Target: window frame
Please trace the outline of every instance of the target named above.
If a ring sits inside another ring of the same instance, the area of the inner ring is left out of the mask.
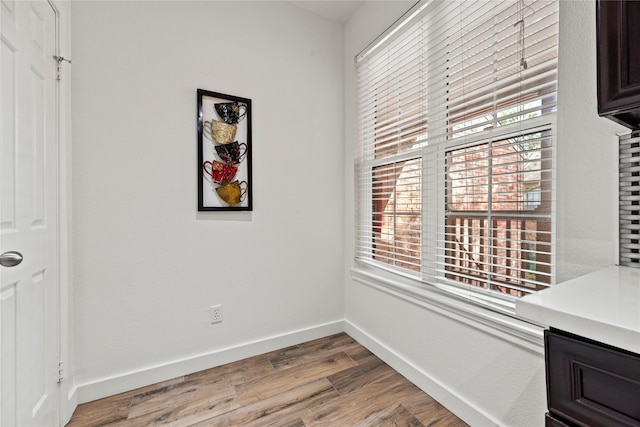
[[[517,134],[526,134],[551,130],[551,145],[550,149],[552,162],[556,159],[557,122],[555,116],[544,116],[528,120],[526,128],[519,130],[517,124],[491,131],[491,135],[480,133],[450,140],[434,148],[434,152],[426,155],[436,154],[439,161],[444,162],[446,157],[444,153],[456,149],[474,146],[490,139],[496,141],[512,137]],[[416,284],[420,286],[433,286],[453,296],[508,315],[515,315],[515,301],[519,298],[494,291],[468,285],[446,278],[444,273],[440,274],[437,280],[430,280],[423,275]],[[446,224],[446,184],[443,174],[437,174],[440,181],[434,185],[438,194],[436,207],[432,209],[437,211],[436,217],[438,220],[431,224],[427,224],[426,228],[430,228],[431,234],[443,235]],[[555,197],[551,199],[551,240],[550,245],[555,249],[556,241]],[[550,262],[552,270],[555,269],[556,250],[552,249]],[[552,271],[550,287],[555,284],[555,271]],[[551,191],[555,196],[555,177],[550,182],[552,186]],[[444,254],[437,252],[436,257],[445,258]],[[430,246],[435,251],[441,251],[440,247]],[[443,168],[447,166],[443,162],[439,167]],[[555,174],[555,167],[550,170]],[[423,242],[423,248],[428,243]]]

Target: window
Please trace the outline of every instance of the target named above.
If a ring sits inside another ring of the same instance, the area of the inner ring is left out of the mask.
[[[553,284],[554,212],[554,149],[556,108],[558,0],[504,1],[421,1],[399,22],[356,58],[359,120],[359,144],[356,154],[356,258],[458,293],[464,293],[481,302],[500,300],[499,307],[513,306],[513,299]]]
[[[398,162],[387,163],[373,167],[373,222],[372,247],[373,259],[403,268],[420,272],[421,250],[421,175],[422,171],[421,158]]]
[[[549,137],[545,137],[543,132],[535,132],[498,141],[489,141],[463,148],[452,149],[445,154],[447,170],[446,185],[444,262],[447,279],[521,297],[525,290],[540,290],[551,283],[551,237],[550,200],[542,201],[542,194],[549,194],[550,179],[544,177],[550,170],[543,164],[550,159],[551,146]]]

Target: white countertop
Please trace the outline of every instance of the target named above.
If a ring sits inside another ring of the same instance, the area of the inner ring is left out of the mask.
[[[640,268],[613,266],[551,287],[545,290],[524,297],[516,301],[516,314],[542,326],[556,328],[640,354]]]

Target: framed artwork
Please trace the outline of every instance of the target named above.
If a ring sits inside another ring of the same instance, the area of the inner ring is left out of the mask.
[[[197,88],[198,178],[198,211],[252,211],[252,160],[251,99],[204,90]]]

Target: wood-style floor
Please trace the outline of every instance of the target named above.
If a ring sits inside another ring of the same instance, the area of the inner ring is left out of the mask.
[[[347,426],[445,426],[458,427],[466,424],[346,334],[342,333],[214,368],[78,406],[67,427],[90,426],[155,426],[159,425],[186,426],[266,426],[291,427],[318,426],[342,427]]]

